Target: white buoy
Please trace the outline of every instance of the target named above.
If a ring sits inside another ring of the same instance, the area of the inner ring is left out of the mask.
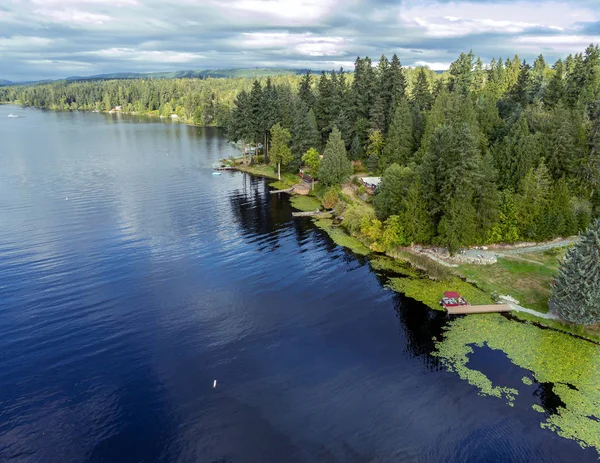
[[[68,197],[66,197],[65,200],[68,201]]]
[[[214,380],[213,387],[214,388],[216,388],[217,384],[217,380]]]

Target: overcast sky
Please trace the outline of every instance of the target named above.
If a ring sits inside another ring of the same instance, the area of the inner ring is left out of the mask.
[[[149,71],[273,66],[295,68],[329,69],[343,66],[350,70],[356,56],[398,55],[405,66],[427,65],[435,69],[446,69],[459,53],[471,49],[487,63],[493,57],[518,54],[529,61],[541,52],[551,61],[571,53],[583,51],[590,42],[600,43],[600,11],[598,0],[526,1],[475,0],[451,2],[442,0],[153,0],[0,0],[0,79],[27,80],[124,71]]]

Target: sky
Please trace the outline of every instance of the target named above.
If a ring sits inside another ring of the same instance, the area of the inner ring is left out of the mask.
[[[471,50],[487,64],[493,57],[518,55],[529,62],[542,52],[550,63],[571,53],[582,52],[589,43],[600,43],[600,11],[597,0],[472,0],[456,1],[434,0],[71,0],[0,0],[0,78],[15,81],[45,79],[128,71],[135,72],[260,67],[309,68],[317,70],[343,67],[351,71],[356,56],[378,59],[382,53],[389,57],[396,52],[405,66],[426,65],[433,69],[447,69],[460,53]]]

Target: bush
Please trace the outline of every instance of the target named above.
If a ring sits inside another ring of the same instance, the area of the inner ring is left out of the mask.
[[[355,236],[360,233],[364,217],[368,221],[375,218],[375,214],[370,210],[362,206],[356,205],[351,206],[345,211],[344,218],[342,225],[351,235]]]
[[[334,208],[337,203],[339,199],[338,191],[334,188],[329,188],[325,193],[323,197],[322,203],[324,208],[329,210]]]

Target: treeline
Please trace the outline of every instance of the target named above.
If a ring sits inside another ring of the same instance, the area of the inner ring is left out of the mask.
[[[0,87],[0,101],[13,102],[23,105],[56,110],[85,110],[108,111],[118,106],[126,113],[167,117],[176,113],[181,120],[201,125],[227,127],[236,95],[242,90],[251,88],[252,80],[245,78],[219,78],[187,79],[138,79],[100,80],[77,82],[60,81],[47,84],[9,87]],[[280,86],[297,86],[300,77],[293,75],[273,76],[273,82]]]
[[[531,65],[515,56],[512,60],[494,59],[487,67],[471,53],[461,54],[446,73],[436,76],[420,67],[411,80],[395,55],[390,61],[383,55],[375,67],[369,58],[357,59],[352,80],[342,72],[324,73],[316,79],[308,73],[302,78],[297,92],[272,84],[255,82],[249,91],[243,90],[237,96],[231,118],[230,135],[232,139],[268,145],[272,126],[289,130],[292,155],[282,167],[295,172],[309,148],[323,152],[332,133],[344,140],[346,158],[361,162],[367,171],[384,176],[374,202],[376,217],[368,208],[346,211],[346,224],[353,233],[368,237],[375,247],[391,247],[415,242],[440,244],[455,250],[465,245],[547,239],[574,234],[585,228],[600,209],[600,54],[597,46],[591,45],[582,53],[559,60],[550,68],[541,54]]]
[[[548,65],[541,54],[531,65],[519,58],[494,60],[486,66],[471,53],[462,53],[446,73],[437,74],[427,68],[403,68],[397,56],[374,63],[368,58],[357,58],[354,73],[336,72],[253,80],[241,78],[220,79],[124,80],[45,84],[36,86],[0,87],[0,100],[59,110],[108,110],[121,105],[122,111],[166,116],[177,114],[183,121],[228,127],[231,140],[264,145],[267,156],[272,142],[272,128],[278,124],[279,140],[289,140],[290,153],[278,146],[278,164],[292,173],[303,164],[302,158],[311,148],[321,153],[335,153],[336,162],[324,163],[345,172],[345,158],[384,178],[375,199],[376,218],[368,210],[347,212],[362,224],[349,227],[377,243],[382,235],[391,244],[428,243],[442,244],[454,249],[464,245],[546,239],[581,231],[600,210],[600,51],[592,44],[583,52]],[[314,173],[321,171],[323,184],[340,177],[334,172],[326,172],[313,166]],[[332,132],[336,135],[329,151],[325,149]]]

